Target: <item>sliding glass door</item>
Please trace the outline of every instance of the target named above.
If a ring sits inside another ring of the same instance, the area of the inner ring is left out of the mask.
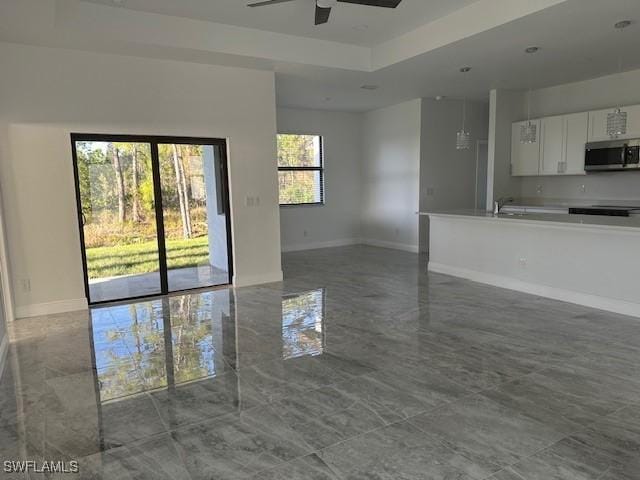
[[[185,143],[158,144],[163,205],[163,214],[169,291],[190,289],[229,283],[228,254],[227,216],[220,148],[214,145],[208,145]]]
[[[92,304],[163,294],[182,290],[229,284],[231,272],[226,162],[224,141],[205,139],[73,134],[72,139],[86,294]]]

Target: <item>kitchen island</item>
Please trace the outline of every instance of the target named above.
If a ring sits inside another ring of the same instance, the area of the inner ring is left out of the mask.
[[[640,218],[631,218],[543,213],[507,214],[494,215],[483,210],[459,210],[436,212],[419,212],[429,217],[429,270],[497,286],[633,316],[640,317]]]

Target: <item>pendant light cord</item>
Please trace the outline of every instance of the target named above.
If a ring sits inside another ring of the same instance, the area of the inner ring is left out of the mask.
[[[465,132],[466,118],[466,97],[464,97],[463,102],[463,118],[462,127],[462,131]]]
[[[618,52],[618,71],[620,79],[620,83],[622,84],[623,64],[622,53],[620,49]],[[620,33],[620,36],[622,36],[624,32],[624,27],[617,28]],[[618,104],[618,110],[622,109],[622,102],[621,102],[619,103]]]
[[[528,124],[531,125],[531,105],[532,89],[532,85],[531,81],[533,74],[533,63],[532,60],[529,64],[529,72],[530,70],[529,79],[529,88],[527,106]]]

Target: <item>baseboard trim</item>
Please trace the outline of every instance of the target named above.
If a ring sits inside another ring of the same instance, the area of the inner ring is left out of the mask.
[[[23,318],[54,314],[70,312],[72,311],[85,310],[89,307],[86,298],[80,298],[78,299],[72,299],[20,306],[16,307],[16,318]]]
[[[385,241],[373,239],[361,239],[360,243],[366,245],[392,249],[405,251],[413,253],[419,253],[419,245],[406,244],[394,242]]]
[[[290,245],[282,246],[282,251],[283,253],[300,251],[318,249],[340,247],[345,246],[356,245],[360,243],[360,240],[355,238],[351,238],[349,239],[343,239],[320,242],[312,242],[305,244]]]
[[[268,283],[281,282],[283,279],[283,271],[270,273],[254,275],[234,275],[233,280],[233,287],[241,287],[257,285]]]
[[[9,346],[9,335],[5,332],[4,336],[0,342],[0,380],[2,377],[8,356]]]
[[[513,278],[442,264],[435,262],[430,262],[428,267],[429,271],[458,277],[498,287],[544,297],[606,311],[640,318],[640,304],[612,298],[577,292],[569,290],[521,281]]]

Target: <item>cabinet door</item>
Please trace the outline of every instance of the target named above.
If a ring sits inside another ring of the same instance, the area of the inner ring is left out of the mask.
[[[612,109],[593,111],[588,113],[589,120],[588,133],[588,141],[590,142],[611,140],[611,137],[607,133],[607,115],[613,111]]]
[[[607,109],[589,112],[589,131],[588,142],[601,141],[606,141],[612,139],[607,133],[607,116],[614,111],[615,107]],[[617,137],[621,139],[631,139],[640,137],[640,105],[622,107],[623,111],[627,112],[627,134]]]
[[[628,116],[627,135],[623,138],[632,138],[630,139],[640,138],[640,105],[636,105],[623,108],[627,112]]]
[[[539,175],[555,175],[563,173],[564,159],[564,116],[554,116],[541,119],[541,141],[540,164]]]
[[[520,136],[521,128],[527,122],[519,122],[512,124],[512,133],[511,172],[513,176],[535,176],[539,174],[540,148],[540,120],[531,120],[537,127],[538,136],[535,143],[527,144],[520,143]]]
[[[564,116],[564,121],[564,158],[563,173],[570,175],[584,175],[585,149],[587,140],[589,116],[587,112]]]

